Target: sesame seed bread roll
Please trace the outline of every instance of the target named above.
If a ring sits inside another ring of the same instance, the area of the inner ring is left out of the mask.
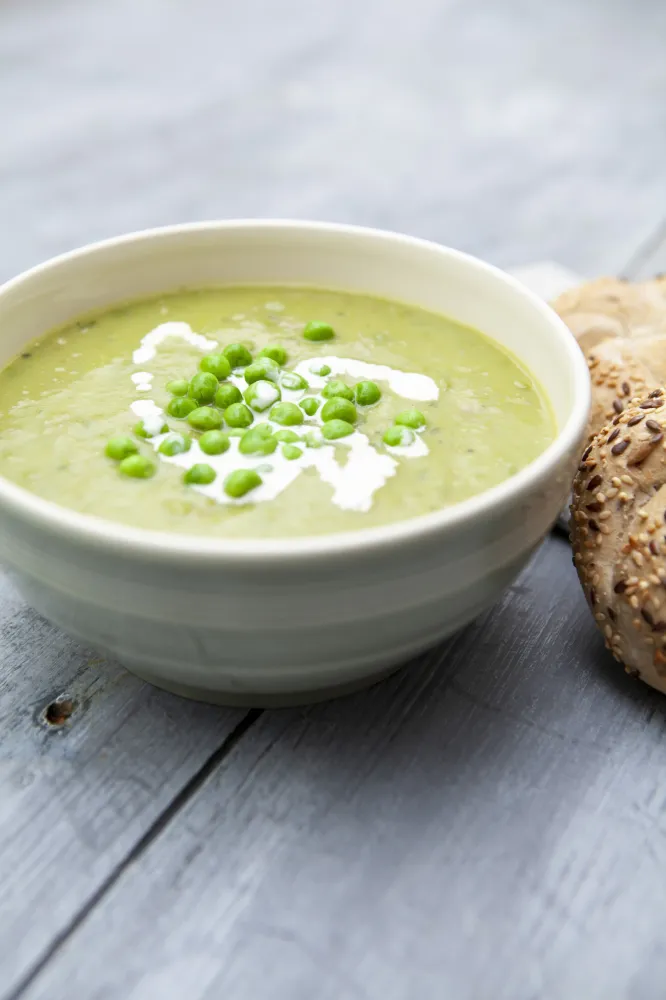
[[[624,411],[630,399],[646,396],[653,389],[666,385],[666,275],[646,282],[634,283],[612,278],[602,278],[565,293],[551,304],[572,331],[586,356],[592,381],[592,407],[589,426],[590,439],[605,423]]]
[[[646,398],[623,402],[623,407],[598,431],[585,451],[573,485],[570,530],[576,568],[591,611],[610,651],[628,672],[666,694],[666,405],[666,396],[662,389],[654,389]]]

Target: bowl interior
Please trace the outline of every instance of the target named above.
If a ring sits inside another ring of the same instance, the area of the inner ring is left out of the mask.
[[[563,428],[580,398],[581,372],[574,362],[577,348],[554,313],[512,279],[493,268],[463,254],[425,242],[378,231],[304,223],[250,222],[205,224],[150,231],[96,245],[62,256],[8,283],[0,292],[0,365],[16,355],[26,343],[42,333],[81,314],[121,301],[184,287],[241,283],[301,283],[368,293],[402,301],[447,315],[485,333],[513,352],[539,380],[551,402],[559,431]]]

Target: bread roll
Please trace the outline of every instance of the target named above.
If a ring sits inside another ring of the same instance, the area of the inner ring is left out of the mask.
[[[653,280],[634,284],[618,279],[602,278],[565,293],[553,302],[553,307],[573,332],[587,358],[592,381],[593,397],[589,428],[590,437],[615,416],[624,410],[629,400],[635,397],[645,397],[652,389],[666,385],[666,275]]]
[[[645,399],[630,403],[596,434],[584,453],[573,487],[571,538],[575,563],[590,609],[610,651],[628,672],[666,693],[666,396],[662,389],[655,389]]]
[[[593,386],[590,438],[573,485],[570,531],[575,564],[591,611],[610,651],[628,672],[666,693],[666,397],[661,387],[666,385],[666,277],[636,284],[603,278],[561,296],[553,305],[575,335],[587,357]]]

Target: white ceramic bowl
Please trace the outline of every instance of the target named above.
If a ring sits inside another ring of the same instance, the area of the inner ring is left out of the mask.
[[[385,296],[440,312],[481,330],[514,352],[545,386],[557,418],[558,437],[534,462],[500,485],[458,505],[416,519],[353,533],[277,541],[215,540],[133,529],[63,509],[0,478],[0,555],[30,605],[84,643],[107,653],[143,678],[179,693],[209,701],[259,705],[313,700],[368,684],[473,619],[511,582],[554,521],[567,495],[587,420],[590,391],[586,364],[571,335],[555,313],[510,276],[461,252],[397,234],[331,224],[276,221],[234,221],[186,225],[141,232],[80,249],[39,266],[0,287],[0,365],[38,335],[87,311],[175,288],[246,282],[311,284]]]

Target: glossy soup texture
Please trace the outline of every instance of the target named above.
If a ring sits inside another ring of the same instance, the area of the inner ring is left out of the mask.
[[[554,421],[543,391],[517,360],[481,333],[415,307],[367,296],[307,288],[246,286],[180,292],[127,304],[75,322],[32,343],[0,373],[0,474],[38,495],[75,510],[137,527],[220,537],[289,537],[361,529],[425,514],[470,497],[506,479],[537,456],[554,437]],[[248,350],[227,352],[230,373],[218,356],[233,343]],[[191,382],[211,355],[206,378]],[[255,366],[245,368],[249,351]]]

